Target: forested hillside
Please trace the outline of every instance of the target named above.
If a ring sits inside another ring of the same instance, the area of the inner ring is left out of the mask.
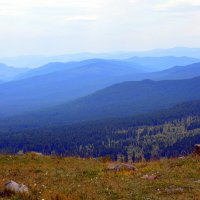
[[[2,128],[0,136],[0,141],[1,153],[16,153],[20,150],[27,151],[39,151],[46,154],[73,155],[73,156],[92,157],[109,156],[114,160],[122,160],[122,161],[147,159],[176,156],[189,153],[191,152],[194,144],[200,142],[200,101],[193,101],[195,102],[184,103],[176,106],[171,109],[165,110],[150,114],[137,116],[131,118],[121,119],[114,119],[83,123],[78,125],[43,128],[38,129],[15,131],[10,131]]]

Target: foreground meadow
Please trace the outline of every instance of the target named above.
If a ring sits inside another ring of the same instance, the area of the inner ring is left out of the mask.
[[[153,200],[162,199],[171,200],[175,199],[180,200],[200,199],[200,157],[196,156],[191,156],[173,159],[163,159],[159,161],[147,162],[141,162],[134,165],[139,170],[135,171],[120,171],[118,172],[106,170],[108,163],[103,162],[93,159],[67,158],[52,156],[39,156],[31,154],[21,156],[1,155],[0,158],[0,191],[3,192],[5,182],[11,180],[27,185],[29,189],[29,195],[17,195],[5,196],[1,195],[0,199],[21,200],[113,200],[117,199],[128,200]],[[146,175],[155,175],[156,179],[154,180],[142,179]]]

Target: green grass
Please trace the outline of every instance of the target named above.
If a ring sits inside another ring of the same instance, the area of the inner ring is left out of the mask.
[[[159,161],[135,163],[135,165],[139,170],[135,172],[122,171],[124,172],[109,172],[105,170],[107,165],[108,164],[91,159],[69,158],[63,158],[57,157],[28,155],[22,156],[2,156],[0,158],[0,188],[3,192],[5,182],[9,180],[13,180],[19,183],[23,183],[29,187],[30,192],[29,196],[20,196],[14,195],[10,197],[0,197],[0,199],[23,200],[108,200],[116,200],[120,199],[125,200],[155,200],[159,199],[174,200],[188,200],[192,199],[196,200],[200,199],[200,183],[196,183],[195,181],[200,180],[200,157],[196,156],[189,156],[182,159],[163,159]],[[160,177],[156,180],[145,180],[140,177],[146,175],[150,175],[154,174]]]

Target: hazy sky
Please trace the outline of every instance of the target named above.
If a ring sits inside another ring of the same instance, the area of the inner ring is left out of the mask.
[[[26,54],[62,54],[78,52],[95,52],[139,50],[157,48],[165,48],[179,46],[200,47],[200,0],[0,0],[0,57],[4,56]]]

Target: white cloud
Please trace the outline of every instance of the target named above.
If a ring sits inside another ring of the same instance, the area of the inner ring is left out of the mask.
[[[48,0],[1,0],[0,3],[0,15],[13,16],[27,15],[29,17],[32,15],[36,14],[47,15],[52,15],[52,14],[56,16],[63,15],[69,16],[71,14],[73,18],[74,16],[72,15],[77,14],[77,19],[83,12],[83,14],[86,12],[90,12],[94,11],[99,8],[99,0]],[[89,18],[85,17],[86,21],[87,20]]]
[[[73,16],[65,17],[64,19],[68,21],[93,21],[97,20],[97,17],[95,16],[90,15],[92,16],[83,16],[79,15],[81,16],[76,15],[78,16]]]
[[[184,8],[184,10],[199,9],[200,9],[200,0],[170,0],[166,1],[166,2],[155,5],[155,9],[159,11],[170,11],[179,10]]]
[[[0,16],[8,17],[11,16],[9,17],[14,17],[23,16],[24,14],[25,13],[21,12],[15,10],[9,9],[5,10],[0,10]]]

